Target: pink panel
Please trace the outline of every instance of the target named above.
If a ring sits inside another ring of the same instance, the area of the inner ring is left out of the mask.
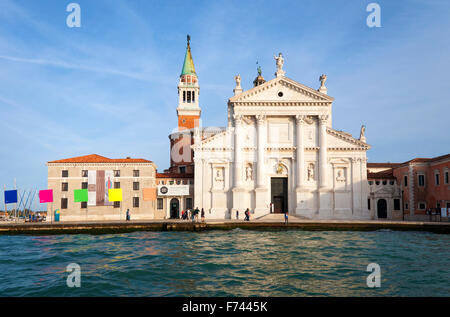
[[[51,189],[47,190],[41,190],[39,191],[39,195],[40,203],[46,203],[53,202],[53,190]]]

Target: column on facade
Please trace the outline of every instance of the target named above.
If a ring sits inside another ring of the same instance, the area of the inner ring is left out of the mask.
[[[198,206],[201,206],[203,201],[203,159],[197,157],[197,154],[194,154],[195,171],[194,176],[194,208]]]
[[[327,187],[326,167],[327,165],[327,134],[326,129],[327,125],[328,115],[320,115],[319,118],[319,171],[320,183],[320,187]]]
[[[304,152],[303,127],[305,122],[306,116],[302,115],[297,115],[296,118],[296,170],[297,174],[296,178],[296,187],[301,188],[303,184],[304,180]]]
[[[243,118],[242,115],[234,115],[235,122],[234,139],[234,170],[235,188],[239,188],[242,187],[242,131],[242,122]]]
[[[257,123],[257,143],[258,141],[257,148],[257,188],[261,188],[265,186],[264,181],[264,154],[265,150],[266,138],[267,133],[265,128],[266,126],[265,124],[266,116],[262,115],[256,115]]]

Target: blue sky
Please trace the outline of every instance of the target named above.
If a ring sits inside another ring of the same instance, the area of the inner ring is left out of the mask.
[[[186,34],[191,34],[192,52],[201,88],[200,102],[204,126],[225,126],[227,103],[234,87],[234,75],[241,73],[243,89],[249,89],[256,74],[256,60],[261,66],[266,80],[272,79],[275,69],[274,54],[282,52],[285,58],[285,70],[287,76],[310,87],[319,88],[319,75],[327,74],[328,93],[336,99],[333,106],[333,127],[359,136],[360,125],[365,123],[367,140],[373,147],[368,153],[369,162],[401,162],[416,157],[432,157],[450,152],[449,118],[450,114],[450,61],[450,2],[445,0],[417,0],[377,1],[381,8],[381,28],[369,28],[366,24],[366,5],[375,1],[316,0],[280,1],[178,1],[118,0],[74,1],[81,5],[81,28],[69,28],[66,24],[66,6],[73,1],[53,0],[0,0],[0,130],[2,142],[0,160],[0,183],[12,188],[15,177],[20,188],[47,188],[47,161],[95,153],[113,158],[130,156],[152,159],[161,171],[169,165],[169,144],[167,135],[176,127],[177,85],[185,52]]]

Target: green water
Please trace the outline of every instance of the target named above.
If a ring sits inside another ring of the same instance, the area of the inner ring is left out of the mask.
[[[215,231],[199,233],[185,232],[145,232],[111,235],[0,236],[0,295],[5,296],[450,296],[450,235],[440,235],[431,233],[382,231],[369,232],[248,231],[238,229],[231,231]],[[367,265],[373,262],[381,266],[381,288],[370,288],[366,286]],[[81,268],[81,288],[69,288],[66,284],[67,275],[66,266],[71,263],[78,263]]]

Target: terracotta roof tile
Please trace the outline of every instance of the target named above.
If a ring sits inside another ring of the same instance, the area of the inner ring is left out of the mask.
[[[393,169],[389,169],[389,170],[382,171],[374,173],[367,173],[367,178],[370,179],[396,179],[396,178],[393,174]]]
[[[400,163],[391,163],[387,162],[389,163],[367,163],[367,168],[379,168],[386,167],[391,168],[396,167],[402,164]]]
[[[449,158],[450,160],[450,154],[445,154],[447,155],[442,155],[437,157],[431,158],[415,158],[402,163],[367,163],[367,168],[371,168],[384,167],[394,168],[411,163],[422,163],[433,162]]]
[[[90,154],[92,155],[88,155],[76,157],[65,159],[50,161],[47,163],[151,163],[153,162],[145,159],[138,158],[134,159],[128,157],[124,159],[114,159],[106,158],[106,157],[95,154]]]
[[[194,174],[170,173],[170,172],[168,173],[156,173],[156,177],[157,179],[160,178],[193,178],[194,176]]]

